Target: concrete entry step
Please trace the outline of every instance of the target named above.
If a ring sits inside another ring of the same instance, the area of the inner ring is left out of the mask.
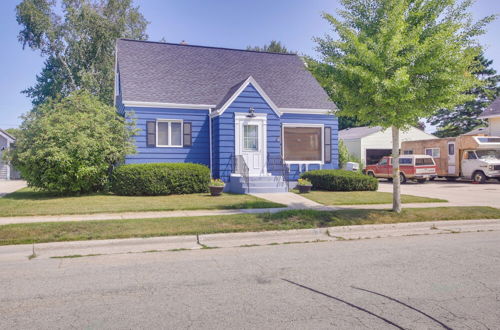
[[[249,181],[247,185],[244,178],[240,176],[231,176],[229,184],[229,192],[242,194],[249,193],[282,193],[288,191],[288,187],[282,176],[272,176],[268,176],[252,177],[248,177]]]

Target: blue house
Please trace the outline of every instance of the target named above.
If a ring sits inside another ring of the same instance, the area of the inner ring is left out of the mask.
[[[140,130],[135,139],[138,153],[127,156],[126,163],[186,162],[203,164],[209,167],[214,178],[219,178],[226,182],[226,190],[239,193],[256,192],[278,192],[287,190],[289,181],[296,181],[301,172],[316,169],[338,169],[338,122],[333,113],[335,106],[320,85],[310,73],[299,56],[292,54],[281,54],[222,48],[119,39],[116,48],[116,68],[115,101],[118,110],[122,115],[134,117]]]

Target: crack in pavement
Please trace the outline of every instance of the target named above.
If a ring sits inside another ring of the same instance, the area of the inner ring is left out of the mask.
[[[289,283],[305,289],[324,296],[345,304],[351,307],[364,312],[377,318],[399,329],[404,330],[406,329],[390,320],[385,318],[370,311],[362,307],[356,305],[347,301],[342,299],[317,290],[298,283],[292,281],[287,279],[282,278],[281,280],[285,281]]]
[[[452,330],[453,329],[442,322],[436,319],[430,315],[418,309],[399,300],[383,294],[373,291],[353,286],[351,286],[351,288],[362,291],[374,294],[385,298],[398,303],[415,311],[425,316],[430,319],[439,324],[444,328],[448,330]]]

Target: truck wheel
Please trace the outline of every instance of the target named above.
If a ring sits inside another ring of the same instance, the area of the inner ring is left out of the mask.
[[[417,182],[421,184],[427,183],[425,182],[428,180],[425,179],[417,179]]]
[[[367,172],[367,175],[371,177],[375,178],[375,177],[374,173],[370,171],[371,172]]]
[[[400,183],[404,184],[405,182],[406,184],[406,178],[404,174],[402,173],[400,173]]]
[[[485,183],[486,179],[486,178],[485,174],[481,171],[476,171],[473,175],[473,181],[481,184]]]

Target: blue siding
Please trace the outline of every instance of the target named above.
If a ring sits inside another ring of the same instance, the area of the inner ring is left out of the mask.
[[[209,152],[209,122],[208,111],[184,109],[172,109],[154,108],[126,107],[127,116],[135,118],[137,127],[140,131],[135,135],[136,154],[126,156],[126,163],[143,163],[174,162],[181,163],[186,162],[203,164],[209,166],[210,157]],[[177,119],[192,123],[192,136],[193,142],[192,147],[146,147],[146,121],[158,119]]]
[[[126,114],[136,119],[136,125],[139,130],[135,138],[136,149],[137,153],[126,157],[126,163],[187,162],[210,165],[209,117],[208,110],[176,109],[129,107],[124,107],[118,95],[116,105],[119,113]],[[254,87],[250,84],[234,101],[223,114],[212,119],[212,148],[213,152],[212,167],[213,176],[228,182],[232,169],[232,163],[235,150],[235,113],[247,113],[250,107],[254,108],[256,113],[267,113],[267,154],[281,154],[281,135],[282,125],[287,123],[296,124],[322,124],[332,128],[332,162],[322,165],[321,168],[332,169],[338,168],[338,119],[332,115],[298,114],[284,114],[279,118]],[[146,121],[157,119],[177,119],[192,123],[192,133],[193,143],[192,147],[146,147]],[[290,179],[296,180],[303,171],[320,168],[317,164],[306,165],[291,164],[290,169]],[[275,175],[280,175],[280,173],[271,173]]]
[[[232,158],[235,152],[235,113],[246,113],[250,107],[254,108],[256,113],[263,113],[267,114],[267,154],[281,154],[281,134],[282,124],[286,123],[301,124],[324,124],[324,127],[332,127],[332,162],[322,165],[321,168],[328,169],[334,169],[338,168],[338,121],[336,117],[332,115],[300,114],[284,114],[279,118],[253,86],[249,85],[244,90],[234,101],[223,114],[213,119],[213,170],[214,176],[228,182],[232,169]],[[300,169],[299,166],[294,164],[290,170],[290,180],[296,180],[302,171],[315,169],[319,169],[319,165],[312,164],[307,167],[303,164]],[[272,175],[279,175],[282,173],[277,172]]]
[[[232,158],[235,152],[235,113],[248,113],[249,108],[253,107],[256,113],[263,113],[267,114],[267,121],[268,153],[275,152],[280,153],[280,143],[278,139],[280,135],[280,121],[278,117],[264,99],[251,84],[246,87],[227,109],[223,114],[213,119],[214,141],[218,146],[214,150],[214,155],[213,159],[214,165],[214,176],[228,183],[232,168]]]

